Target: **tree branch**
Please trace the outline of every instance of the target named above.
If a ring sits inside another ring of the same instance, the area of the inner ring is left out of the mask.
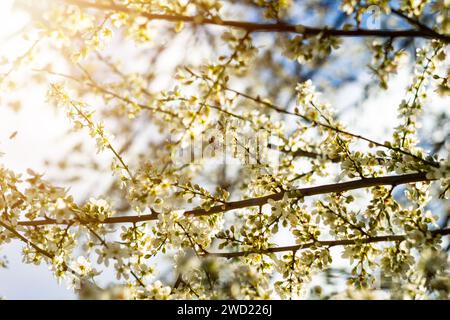
[[[450,42],[450,36],[440,34],[434,31],[430,31],[425,29],[418,30],[414,29],[400,30],[380,30],[363,29],[353,30],[333,29],[303,26],[304,25],[294,25],[282,23],[259,23],[242,21],[226,20],[222,20],[219,18],[205,18],[201,17],[150,13],[141,11],[117,4],[110,4],[94,3],[83,0],[59,0],[79,7],[103,10],[109,10],[122,12],[133,15],[137,15],[145,17],[150,20],[162,20],[172,22],[180,22],[193,23],[201,25],[212,25],[230,27],[246,30],[248,32],[278,32],[302,34],[306,36],[312,36],[320,34],[324,36],[351,37],[366,37],[371,36],[392,38],[403,37],[436,38],[448,43]]]
[[[418,27],[419,30],[423,30],[430,33],[434,33],[436,35],[441,35],[438,33],[434,30],[421,22],[420,21],[410,17],[406,14],[401,11],[402,10],[394,9],[392,7],[391,11],[396,15],[405,20],[411,25]]]
[[[215,206],[207,210],[201,208],[185,211],[185,216],[202,216],[244,208],[256,206],[261,206],[268,203],[271,200],[278,201],[282,199],[286,193],[289,198],[298,198],[331,193],[340,193],[346,191],[382,185],[397,185],[431,180],[426,177],[426,173],[418,173],[362,179],[339,183],[325,185],[313,187],[301,188],[289,191],[283,191],[278,193],[274,193],[266,196],[230,202]],[[156,211],[151,214],[142,215],[110,217],[102,221],[79,221],[83,223],[112,224],[121,223],[134,223],[155,220],[157,220],[159,215]],[[51,219],[39,220],[21,221],[17,224],[24,226],[31,226],[65,224],[71,223],[71,221],[67,221],[59,223],[55,220]]]
[[[298,117],[312,124],[317,125],[348,136],[358,139],[363,140],[376,146],[384,148],[398,152],[411,157],[428,165],[439,168],[439,163],[432,160],[427,160],[416,155],[401,148],[388,145],[384,143],[381,143],[363,136],[335,127],[330,124],[315,120],[310,118],[305,114],[289,111],[268,101],[263,99],[258,96],[254,97],[247,94],[225,86],[224,90],[232,92],[243,98],[253,101],[280,113]],[[320,157],[322,155],[307,152],[300,150],[298,154],[294,152],[292,156],[308,156],[314,158]],[[202,80],[202,76],[198,75],[189,68],[185,67],[185,70],[189,72],[193,76]],[[327,159],[336,162],[340,162],[340,159]],[[210,80],[207,76],[205,79]],[[316,109],[315,105],[311,103]]]
[[[407,239],[409,237],[406,235],[388,235],[384,236],[379,236],[355,239],[333,240],[315,241],[297,245],[289,246],[276,247],[270,248],[263,250],[255,250],[232,252],[209,252],[205,255],[217,257],[229,258],[235,258],[252,254],[267,254],[274,253],[291,251],[295,251],[309,248],[315,246],[323,246],[328,247],[350,245],[364,244],[382,242],[387,242],[402,241]],[[431,231],[432,236],[445,235],[450,235],[450,227],[445,229],[440,229]]]

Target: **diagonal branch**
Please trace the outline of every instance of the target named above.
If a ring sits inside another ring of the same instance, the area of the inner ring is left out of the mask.
[[[432,160],[428,160],[414,154],[399,147],[392,146],[385,143],[381,143],[374,140],[331,125],[330,123],[326,123],[312,119],[305,114],[289,111],[266,100],[262,99],[259,95],[255,97],[228,87],[224,87],[224,90],[232,92],[241,97],[262,105],[277,112],[298,117],[309,123],[326,128],[335,132],[361,140],[365,141],[379,147],[385,148],[394,151],[398,152],[415,159],[423,163],[438,168],[440,164]],[[324,156],[319,154],[311,153],[300,150],[299,153],[293,153],[294,156],[304,156],[306,155],[313,158],[318,158]],[[203,77],[195,73],[189,68],[185,67],[185,70],[189,72],[193,76],[199,79]],[[327,159],[333,162],[339,162],[341,159]],[[315,105],[311,103],[313,107],[317,109]],[[207,76],[204,79],[210,80]]]
[[[284,191],[261,197],[253,198],[230,202],[215,206],[208,210],[200,208],[187,211],[183,214],[187,216],[202,216],[255,206],[261,206],[268,203],[269,200],[280,201],[286,194],[290,198],[299,198],[323,194],[334,193],[339,193],[352,190],[371,187],[381,185],[389,185],[396,186],[396,185],[433,180],[426,177],[426,172],[417,173],[362,179],[339,183],[323,185],[314,187],[301,188],[289,191]],[[159,215],[156,211],[151,214],[145,215],[140,215],[111,217],[101,221],[83,221],[83,223],[114,224],[119,223],[134,223],[155,220],[157,220]],[[57,220],[49,219],[44,220],[39,220],[21,221],[17,224],[24,226],[28,226],[49,225],[58,224]],[[70,221],[65,221],[60,224],[70,223]]]
[[[419,30],[423,30],[430,33],[439,34],[434,30],[418,20],[415,19],[409,16],[405,13],[398,9],[393,9],[392,7],[391,11],[396,15],[405,20],[411,25],[416,26]]]

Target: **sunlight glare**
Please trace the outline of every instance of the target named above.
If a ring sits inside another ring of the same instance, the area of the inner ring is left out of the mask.
[[[20,23],[20,19],[17,19],[17,13],[13,12],[13,7],[15,0],[0,0],[0,39],[6,38],[12,34],[17,30]]]
[[[0,38],[2,38],[10,34],[14,28],[15,23],[14,22],[14,17],[12,14],[12,9],[14,2],[14,0],[3,0],[1,1],[0,2]]]

